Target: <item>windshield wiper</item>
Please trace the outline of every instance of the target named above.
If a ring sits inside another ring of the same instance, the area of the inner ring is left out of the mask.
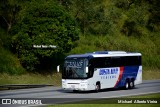
[[[69,70],[71,69],[72,73],[78,75],[76,76],[81,77],[76,71],[76,67],[69,67],[68,71]]]
[[[72,71],[79,77],[81,77],[76,71],[76,66],[75,68],[71,67]]]

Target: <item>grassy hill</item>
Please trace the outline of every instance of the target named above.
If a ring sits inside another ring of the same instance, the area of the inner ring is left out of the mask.
[[[159,52],[160,48],[158,44],[159,44],[160,37],[158,37],[155,39],[151,37],[143,37],[139,38],[133,37],[121,36],[123,35],[115,36],[108,36],[110,35],[102,36],[97,36],[91,35],[93,36],[81,36],[79,41],[77,41],[77,45],[78,45],[76,48],[72,49],[70,53],[69,54],[83,53],[96,51],[105,50],[120,50],[130,52],[138,52],[142,53],[142,64],[145,69],[160,69],[160,56]]]

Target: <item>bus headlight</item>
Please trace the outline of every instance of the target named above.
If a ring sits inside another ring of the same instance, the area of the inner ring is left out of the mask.
[[[63,80],[62,79],[62,84],[65,84],[67,82]]]

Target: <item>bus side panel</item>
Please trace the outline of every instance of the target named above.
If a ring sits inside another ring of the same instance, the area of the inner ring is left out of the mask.
[[[101,89],[108,88],[113,88],[115,84],[116,83],[119,76],[120,71],[120,67],[112,67],[110,68],[95,68],[95,70],[92,78],[88,79],[88,84],[89,82],[88,87],[88,89],[93,90],[95,90],[96,86],[96,82],[100,82],[101,88]],[[107,74],[104,72],[103,74],[103,71],[108,70],[112,71],[110,70],[113,69],[111,70],[116,69],[117,69],[117,70],[116,74]]]
[[[96,86],[96,82],[98,82],[99,80],[100,84],[102,83],[101,80],[100,76],[99,75],[99,69],[95,68],[94,70],[93,77],[88,79],[88,89],[93,90],[95,90]],[[102,89],[102,84],[101,86]]]
[[[116,84],[115,83],[115,88],[116,88],[120,87],[125,86],[126,79],[131,79],[129,80],[134,79],[135,81],[135,85],[137,83],[137,79],[139,81],[141,75],[139,75],[140,73],[139,74],[140,68],[142,66],[125,66],[124,69],[121,80]]]
[[[101,84],[101,89],[108,88],[114,88],[123,87],[125,85],[126,79],[131,79],[129,80],[134,79],[135,81],[135,85],[138,84],[142,83],[142,66],[125,66],[123,67],[118,67],[104,68],[100,68],[95,70],[94,73],[93,77],[89,79],[88,80],[89,85],[88,86],[89,89],[94,90],[96,85],[96,83],[98,80]],[[100,70],[105,69],[115,69],[118,68],[118,72],[115,74],[106,74],[102,75],[98,74],[100,73]]]
[[[139,84],[142,83],[142,66],[139,66],[139,68],[136,79],[135,80],[135,84]]]
[[[88,80],[88,90],[95,90],[96,86],[96,82],[100,79],[96,78],[96,79],[91,78],[89,79]]]
[[[123,67],[111,67],[109,68],[95,68],[95,70],[92,78],[90,78],[88,82],[89,84],[89,88],[91,89],[95,89],[96,83],[96,82],[100,82],[101,88],[101,89],[108,88],[112,88],[116,85],[115,84],[119,83],[119,79],[120,81],[123,73]]]

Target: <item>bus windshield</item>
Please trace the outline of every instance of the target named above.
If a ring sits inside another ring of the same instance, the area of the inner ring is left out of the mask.
[[[87,78],[86,70],[86,66],[88,66],[88,59],[84,58],[74,58],[70,59],[66,59],[64,63],[64,68],[62,76],[62,78],[69,79],[82,79]]]

